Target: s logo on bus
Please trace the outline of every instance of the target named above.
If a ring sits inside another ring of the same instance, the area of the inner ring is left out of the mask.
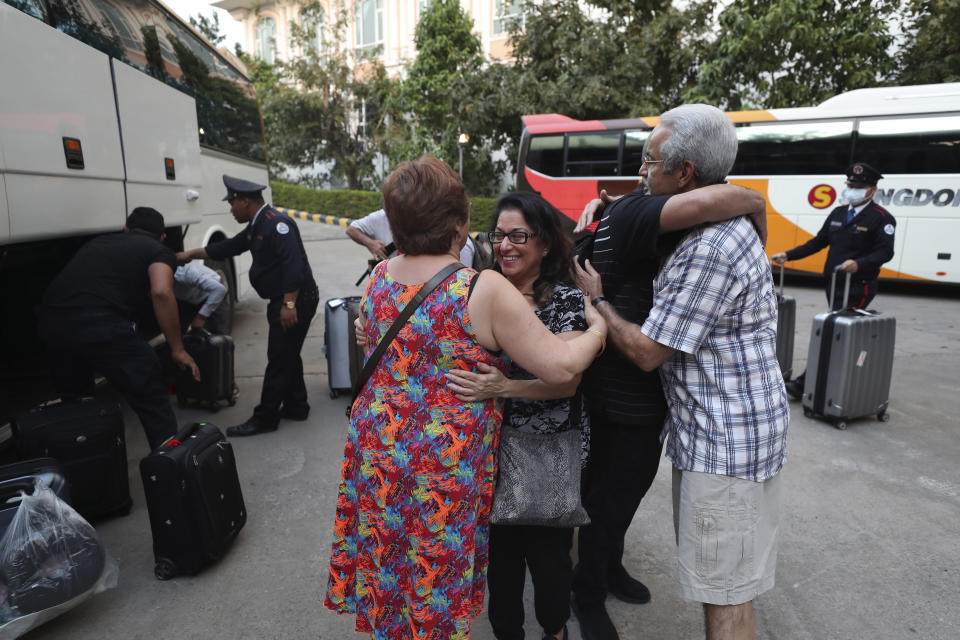
[[[811,206],[818,209],[824,209],[831,206],[836,201],[836,191],[832,186],[825,184],[820,184],[813,187],[808,194],[808,201]]]

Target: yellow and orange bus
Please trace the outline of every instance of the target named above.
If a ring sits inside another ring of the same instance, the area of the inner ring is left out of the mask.
[[[875,199],[898,219],[894,259],[881,271],[881,277],[960,284],[960,82],[946,84],[860,89],[835,96],[814,107],[734,112],[727,113],[738,129],[739,152],[729,181],[761,191],[768,200],[769,255],[801,244],[817,233],[832,208],[838,206],[845,179],[844,171],[853,161],[865,161],[884,173]],[[628,192],[636,188],[644,143],[659,119],[653,116],[634,119],[580,121],[556,114],[524,115],[517,176],[519,188],[539,192],[570,219],[577,220],[585,204],[603,189],[614,195]],[[821,273],[826,251],[786,266],[800,272]]]

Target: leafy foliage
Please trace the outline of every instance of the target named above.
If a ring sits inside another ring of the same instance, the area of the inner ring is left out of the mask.
[[[379,187],[380,177],[375,160],[386,136],[386,120],[376,107],[385,102],[394,85],[379,62],[365,59],[344,45],[349,41],[345,9],[338,15],[323,46],[318,46],[316,32],[301,25],[314,23],[309,18],[322,10],[318,2],[310,2],[301,8],[302,23],[290,24],[292,45],[299,53],[290,60],[273,66],[247,58],[261,102],[271,158],[271,171],[276,176],[284,176],[291,167],[301,170],[300,182],[317,185],[331,180],[342,181],[351,189]],[[357,114],[364,105],[366,118],[363,125]]]
[[[901,84],[922,84],[960,81],[960,0],[912,0],[907,3],[905,32],[913,35],[913,39],[907,43],[902,50],[897,78]]]
[[[894,69],[895,59],[888,54],[894,39],[889,26],[898,4],[892,0],[736,0],[720,12],[718,37],[707,48],[697,86],[683,93],[685,101],[707,102],[729,109],[810,106],[843,91],[882,84]]]
[[[488,193],[495,190],[506,163],[492,160],[492,151],[501,145],[502,136],[486,116],[488,111],[478,104],[487,101],[486,85],[476,80],[486,75],[480,41],[473,33],[473,21],[464,11],[459,0],[434,0],[422,13],[415,32],[416,59],[410,64],[408,74],[395,98],[394,108],[403,125],[395,130],[390,149],[390,158],[393,163],[431,153],[444,160],[453,167],[460,169],[470,193]],[[467,134],[468,140],[461,150],[459,141],[461,133]],[[462,156],[464,167],[458,167]]]
[[[226,36],[220,33],[219,16],[213,12],[211,19],[201,14],[197,14],[197,16],[189,18],[189,24],[198,31],[211,43],[215,46],[218,46],[225,40]]]

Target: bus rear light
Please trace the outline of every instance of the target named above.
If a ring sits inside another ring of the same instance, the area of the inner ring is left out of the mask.
[[[67,168],[80,170],[84,169],[84,162],[81,143],[79,139],[64,137],[62,138]]]
[[[175,166],[173,158],[164,158],[165,173],[168,180],[175,180]]]

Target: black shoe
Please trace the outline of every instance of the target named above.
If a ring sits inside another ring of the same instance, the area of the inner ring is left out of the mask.
[[[786,392],[794,399],[799,400],[803,398],[805,380],[803,375],[802,375],[793,380],[785,383]]]
[[[262,433],[277,431],[277,425],[267,425],[258,420],[256,417],[252,417],[245,422],[241,424],[229,427],[226,431],[226,435],[230,437],[239,437],[250,436]]]
[[[562,631],[562,637],[561,635],[562,640],[569,640],[568,630],[565,624]],[[554,636],[550,634],[544,633],[542,640],[556,640]]]
[[[279,411],[279,416],[284,419],[296,421],[304,421],[308,418],[310,410],[309,405],[289,407],[284,404]]]
[[[571,608],[578,622],[583,640],[619,640],[619,635],[603,604],[591,607],[581,607],[577,602],[576,596],[571,594]]]
[[[625,602],[637,604],[643,604],[648,603],[651,599],[651,595],[649,589],[641,582],[632,577],[622,567],[615,577],[611,577],[608,582],[608,592],[620,600]]]

